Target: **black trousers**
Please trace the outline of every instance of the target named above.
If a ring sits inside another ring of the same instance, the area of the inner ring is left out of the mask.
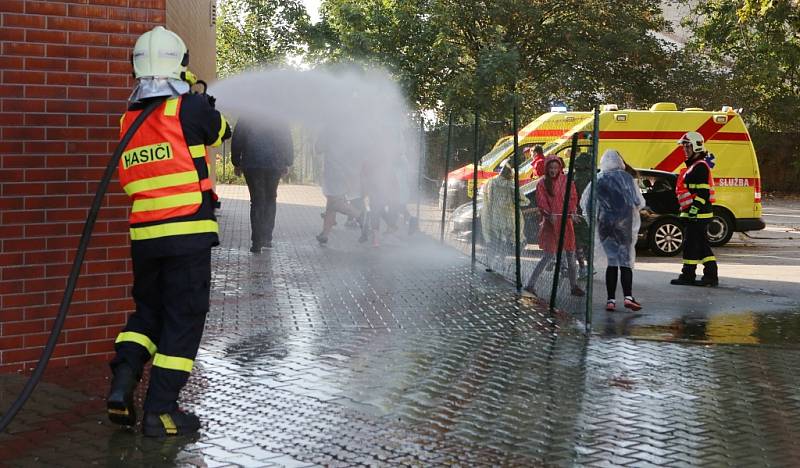
[[[690,221],[685,219],[685,236],[683,254],[683,259],[682,276],[687,279],[695,279],[697,265],[704,265],[703,278],[711,280],[718,280],[718,271],[716,259],[706,237],[706,233],[708,224],[708,220],[700,220]]]
[[[137,308],[118,337],[115,345],[116,355],[111,362],[112,370],[122,363],[127,363],[140,377],[146,363],[153,357],[149,386],[144,404],[144,410],[148,412],[165,413],[177,409],[177,401],[180,391],[188,380],[203,332],[206,315],[209,309],[209,302],[211,271],[210,262],[210,247],[189,255],[140,258],[133,257],[134,282],[132,295]]]
[[[616,290],[616,286],[618,279],[618,270],[621,274],[621,280],[624,296],[632,296],[632,278],[633,280],[632,269],[629,267],[625,267],[607,266],[605,277],[606,279],[607,296],[608,300],[615,299]]]
[[[251,224],[251,240],[253,246],[261,247],[271,242],[275,223],[276,211],[277,188],[281,177],[281,172],[273,169],[251,168],[244,168],[243,170],[250,194],[251,202],[250,216]]]

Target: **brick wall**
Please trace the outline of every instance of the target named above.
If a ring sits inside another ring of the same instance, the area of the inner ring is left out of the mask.
[[[0,0],[0,372],[30,368],[38,359],[52,327],[82,228],[100,177],[118,138],[118,121],[133,85],[129,55],[138,34],[166,22],[165,0],[117,0],[49,1]],[[108,359],[113,347],[113,340],[133,307],[128,295],[132,278],[127,230],[128,199],[121,191],[115,177],[100,213],[65,326],[50,366],[67,365],[78,359]]]

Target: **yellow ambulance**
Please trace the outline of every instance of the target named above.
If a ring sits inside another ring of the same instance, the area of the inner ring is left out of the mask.
[[[695,108],[678,109],[674,103],[663,102],[655,104],[648,110],[620,109],[613,105],[604,106],[599,120],[598,160],[605,150],[612,148],[618,150],[628,164],[634,168],[651,169],[678,173],[684,166],[684,152],[676,142],[686,132],[695,130],[704,136],[706,148],[715,156],[715,166],[712,170],[716,192],[715,215],[708,227],[709,242],[717,246],[726,244],[734,232],[740,232],[763,229],[760,173],[754,148],[745,124],[737,111],[725,105],[721,110],[712,111]],[[567,160],[571,142],[571,136],[577,131],[591,132],[593,128],[593,117],[588,117],[585,121],[575,125],[566,135],[545,148],[546,155],[558,154]],[[527,165],[520,168],[520,178],[530,179],[531,168]]]
[[[541,115],[518,132],[518,143],[521,149],[538,145],[545,145],[565,136],[576,124],[581,123],[594,114],[591,112],[552,111]],[[454,208],[470,200],[473,193],[473,165],[469,164],[458,169],[449,172],[447,180],[447,206]],[[504,161],[513,154],[513,135],[500,138],[491,151],[480,159],[478,169],[478,183],[479,187],[499,172]],[[439,194],[440,209],[442,204],[445,190],[445,186],[443,181]],[[524,181],[521,174],[520,185],[529,181],[530,174]],[[526,161],[520,160],[520,167]]]

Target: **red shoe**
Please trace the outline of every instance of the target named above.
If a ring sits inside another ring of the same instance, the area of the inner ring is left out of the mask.
[[[642,308],[641,304],[636,301],[633,297],[626,297],[624,303],[624,307],[632,310],[633,311],[638,311]]]
[[[611,299],[612,300],[608,300],[605,309],[607,311],[614,311],[615,309],[615,300]]]

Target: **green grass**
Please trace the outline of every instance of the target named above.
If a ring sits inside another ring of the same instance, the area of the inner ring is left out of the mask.
[[[225,159],[225,164],[223,164],[222,155],[218,155],[215,162],[216,166],[216,182],[222,184],[247,185],[243,176],[236,176],[234,173],[234,167],[229,157]]]

